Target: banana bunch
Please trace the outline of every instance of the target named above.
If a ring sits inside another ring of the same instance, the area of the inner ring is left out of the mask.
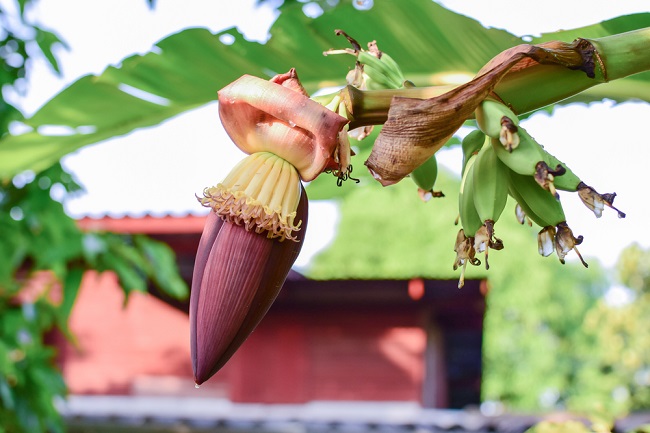
[[[409,82],[407,82],[401,69],[395,60],[389,55],[379,50],[376,41],[368,43],[368,50],[362,49],[360,44],[353,38],[341,30],[336,30],[334,34],[344,36],[352,46],[352,48],[342,49],[331,49],[323,53],[324,55],[341,54],[351,54],[357,57],[355,68],[348,73],[347,80],[348,84],[363,90],[397,89],[413,85]]]
[[[475,113],[480,132],[473,132],[472,138],[487,136],[479,151],[477,145],[463,142],[464,163],[459,198],[460,219],[464,238],[473,239],[473,254],[485,251],[486,268],[488,268],[488,249],[502,249],[504,244],[494,236],[494,225],[504,210],[508,195],[517,200],[516,215],[520,223],[533,222],[542,227],[538,235],[538,250],[541,255],[548,256],[555,251],[563,264],[570,250],[574,250],[586,268],[587,264],[576,247],[582,243],[583,236],[575,237],[567,224],[565,215],[557,190],[577,192],[582,201],[599,218],[605,205],[617,211],[620,218],[625,217],[624,213],[615,208],[612,204],[616,194],[600,194],[586,184],[565,164],[544,149],[519,123],[519,118],[505,105],[495,100],[487,99],[480,104]],[[455,250],[463,252],[458,242],[464,242],[459,233]],[[472,253],[463,253],[469,258]]]
[[[378,49],[375,41],[368,44],[370,50],[362,50],[358,52],[357,61],[361,66],[362,73],[367,89],[371,90],[392,89],[403,88],[406,80],[399,66],[392,57]]]
[[[475,257],[476,251],[474,244],[474,235],[481,225],[479,216],[473,204],[473,195],[471,190],[473,187],[473,167],[476,162],[477,153],[471,153],[465,158],[459,194],[459,217],[462,227],[458,232],[454,249],[456,253],[456,259],[452,268],[456,270],[461,266],[461,274],[459,279],[458,288],[463,288],[465,272],[468,263],[478,267],[482,263]]]
[[[601,217],[604,206],[610,207],[618,212],[619,218],[624,218],[625,214],[612,205],[616,194],[600,194],[591,187],[583,182],[568,166],[546,150],[523,128],[519,124],[517,116],[504,104],[492,99],[487,99],[480,104],[475,113],[476,120],[480,130],[493,139],[492,144],[499,159],[511,170],[521,175],[533,176],[537,183],[559,200],[558,190],[573,192],[578,192],[582,201],[597,217]]]
[[[503,242],[494,236],[494,226],[504,210],[508,196],[506,172],[506,167],[498,158],[490,142],[490,138],[480,131],[474,131],[465,137],[462,143],[464,160],[463,171],[459,196],[459,217],[462,227],[457,237],[457,243],[455,249],[457,257],[454,267],[457,268],[460,264],[464,265],[459,282],[459,287],[463,286],[465,265],[468,263],[479,266],[480,261],[474,257],[476,253],[485,252],[485,267],[489,269],[488,253],[490,249],[499,250],[503,248]]]

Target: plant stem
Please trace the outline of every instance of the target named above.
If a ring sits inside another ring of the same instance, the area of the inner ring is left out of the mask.
[[[650,70],[650,27],[621,34],[614,35],[588,41],[595,50],[591,57],[595,64],[595,78],[590,78],[582,71],[569,69],[563,66],[537,64],[533,67],[523,68],[509,73],[494,87],[494,93],[512,108],[515,113],[523,114],[563,100],[594,86],[641,72]],[[341,91],[341,96],[353,118],[350,125],[351,129],[365,125],[382,124],[386,121],[391,102],[393,97],[428,99],[442,95],[457,86],[438,86],[389,90],[361,91],[349,85]]]
[[[646,28],[602,38],[591,40],[590,41],[595,47],[604,65],[605,81],[609,81],[621,78],[650,69],[650,28]]]

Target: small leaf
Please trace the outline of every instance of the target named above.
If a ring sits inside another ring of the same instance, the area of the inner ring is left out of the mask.
[[[63,300],[58,309],[59,321],[65,324],[67,321],[71,312],[79,290],[84,273],[84,269],[77,267],[68,270],[63,280]]]
[[[68,47],[55,33],[48,31],[36,26],[33,27],[36,32],[36,36],[35,40],[41,51],[56,74],[60,76],[61,74],[60,66],[53,52],[53,46],[60,45],[67,49]]]
[[[157,286],[167,294],[178,299],[185,299],[189,294],[189,290],[187,285],[180,276],[174,252],[167,244],[152,239],[145,236],[136,236],[134,239],[136,246],[147,261],[149,265],[148,272],[149,277],[155,282]]]

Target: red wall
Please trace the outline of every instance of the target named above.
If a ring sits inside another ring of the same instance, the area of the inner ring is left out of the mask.
[[[424,370],[423,360],[426,341],[425,333],[410,314],[373,309],[341,308],[309,309],[273,308],[257,329],[223,370],[198,390],[193,387],[189,348],[189,328],[187,315],[148,295],[133,293],[124,309],[124,296],[112,273],[98,274],[91,272],[85,276],[69,325],[76,338],[75,344],[61,343],[60,357],[65,378],[72,394],[163,394],[226,397],[238,402],[256,402],[279,403],[321,400],[401,400],[420,401]]]
[[[231,397],[234,401],[289,402],[305,402],[315,400],[420,401],[424,369],[423,359],[427,336],[411,319],[398,314],[383,315],[379,321],[377,315],[372,313],[364,314],[354,310],[314,314],[277,310],[270,313],[241,349],[236,364],[232,364],[233,385]]]

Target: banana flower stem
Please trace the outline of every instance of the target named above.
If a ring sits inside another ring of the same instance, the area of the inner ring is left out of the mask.
[[[594,86],[641,72],[650,70],[650,28],[637,30],[596,39],[584,39],[585,44],[576,44],[576,50],[586,54],[585,62],[590,61],[594,63],[595,76],[590,78],[583,71],[552,64],[536,64],[531,67],[513,68],[495,87],[493,92],[496,97],[506,101],[515,113],[523,114],[566,99]],[[420,99],[427,99],[440,96],[458,86],[444,85],[384,90],[367,90],[363,91],[351,86],[346,87],[340,91],[340,96],[351,117],[350,129],[368,125],[383,124],[387,119],[389,108],[394,97]],[[586,45],[591,51],[585,49]]]

